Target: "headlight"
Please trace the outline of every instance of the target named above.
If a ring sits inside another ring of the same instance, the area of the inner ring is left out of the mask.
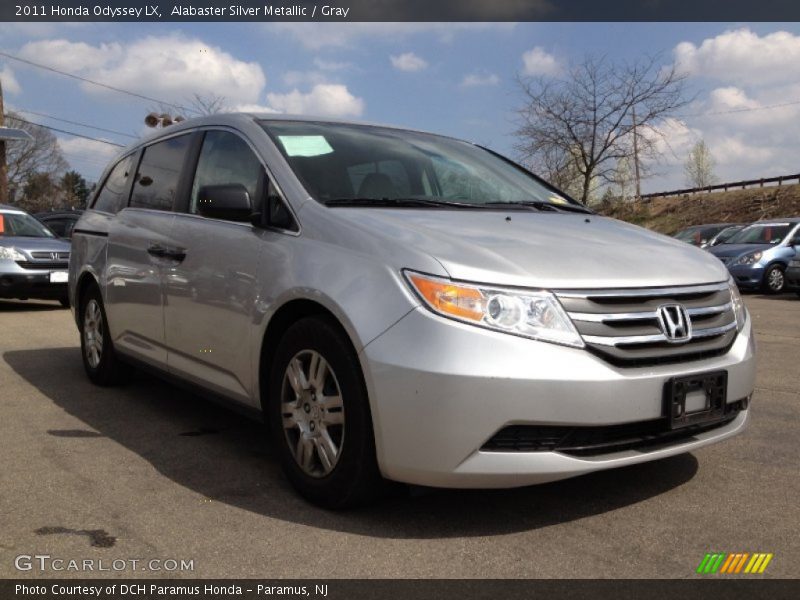
[[[740,265],[751,265],[759,261],[763,255],[761,251],[758,251],[753,253],[747,254],[743,256],[736,260],[735,264]]]
[[[737,326],[737,331],[741,332],[744,326],[746,317],[746,309],[742,298],[735,281],[731,278],[729,278],[730,295]]]
[[[12,260],[17,261],[22,261],[26,260],[25,256],[18,251],[12,247],[6,247],[0,246],[0,259]]]
[[[456,320],[494,330],[538,340],[576,347],[584,347],[583,341],[563,308],[552,293],[544,291],[506,289],[476,284],[455,283],[449,280],[407,271],[405,276],[413,289],[433,312]]]

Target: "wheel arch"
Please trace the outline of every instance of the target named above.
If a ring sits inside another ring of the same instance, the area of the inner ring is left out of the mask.
[[[275,311],[269,320],[261,340],[258,367],[258,384],[257,389],[264,419],[267,414],[264,404],[267,398],[269,383],[269,377],[273,364],[277,346],[284,333],[295,323],[304,318],[315,316],[325,318],[335,325],[349,343],[354,353],[358,355],[358,343],[340,318],[329,308],[317,301],[305,298],[296,298],[286,302]],[[362,365],[362,382],[364,377]]]
[[[76,324],[80,327],[80,314],[83,295],[85,294],[87,289],[93,284],[99,286],[99,281],[93,272],[89,270],[85,270],[79,277],[75,288],[74,307],[74,313]]]

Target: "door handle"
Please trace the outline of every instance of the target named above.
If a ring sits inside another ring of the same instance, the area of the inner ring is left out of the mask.
[[[153,257],[166,259],[181,262],[185,259],[186,255],[185,249],[172,247],[167,247],[153,242],[148,248],[147,252]]]

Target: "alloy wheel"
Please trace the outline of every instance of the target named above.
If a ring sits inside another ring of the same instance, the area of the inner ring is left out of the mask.
[[[782,290],[784,286],[784,274],[780,268],[772,268],[768,274],[768,286],[770,290],[774,292],[778,292]]]
[[[319,352],[312,350],[301,350],[289,362],[285,371],[281,388],[281,407],[282,423],[286,441],[297,464],[305,474],[317,478],[325,477],[331,473],[338,463],[343,445],[345,417],[341,389],[331,366]]]
[[[87,302],[84,313],[83,329],[84,343],[84,350],[88,364],[91,368],[96,369],[100,363],[102,357],[103,347],[103,319],[100,307],[96,300],[93,298]]]

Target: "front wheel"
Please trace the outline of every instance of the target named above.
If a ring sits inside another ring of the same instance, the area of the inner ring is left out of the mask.
[[[96,286],[92,286],[85,294],[80,303],[80,324],[81,348],[84,367],[89,379],[94,383],[101,386],[110,386],[119,383],[123,380],[127,368],[118,360],[107,326],[107,319],[100,291]]]
[[[772,265],[766,270],[764,274],[762,286],[765,292],[772,294],[780,293],[784,289],[785,283],[784,268],[780,265]]]
[[[377,464],[371,415],[359,362],[347,338],[334,323],[327,319],[313,317],[300,320],[286,331],[277,348],[270,379],[268,402],[268,415],[273,439],[285,474],[301,495],[316,504],[329,508],[343,508],[363,504],[374,498],[383,486]]]

